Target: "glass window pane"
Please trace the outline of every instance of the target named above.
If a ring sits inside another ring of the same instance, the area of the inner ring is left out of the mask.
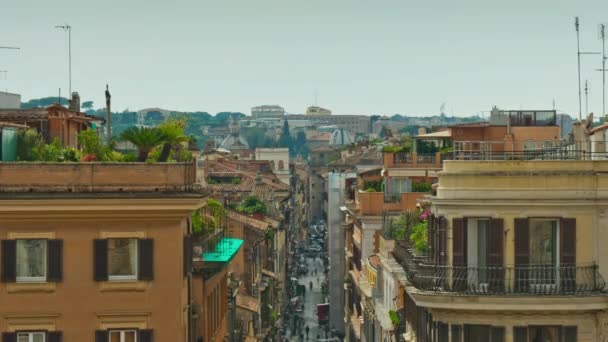
[[[570,327],[564,327],[564,342],[576,342],[577,340],[577,328],[576,326],[572,326]]]
[[[108,239],[108,271],[110,276],[135,276],[137,267],[137,239]]]
[[[464,328],[465,333],[464,340],[468,342],[488,342],[490,338],[490,326],[474,325],[465,325],[465,330]]]
[[[451,328],[452,342],[462,342],[462,330],[460,325],[451,325]]]
[[[29,342],[29,334],[27,333],[18,333],[17,338],[17,342]]]
[[[492,327],[491,330],[491,342],[504,342],[504,327]]]
[[[560,327],[529,327],[530,337],[530,341],[555,342],[560,342]]]
[[[44,342],[45,340],[45,333],[41,332],[35,332],[37,333],[33,333],[33,342]]]
[[[531,220],[530,239],[530,261],[531,265],[535,265],[552,266],[556,265],[556,227],[556,221],[552,220]]]
[[[124,342],[134,342],[136,341],[135,337],[136,333],[133,331],[128,331],[126,332],[125,333],[125,337]]]
[[[449,334],[448,325],[444,323],[439,322],[437,327],[438,335],[438,342],[449,342]]]
[[[528,342],[528,337],[527,339],[528,332],[528,328],[526,327],[515,327],[513,328],[514,342]]]
[[[109,333],[110,341],[111,342],[121,342],[120,340],[120,336],[121,332],[117,331],[113,331]]]
[[[17,278],[35,278],[37,277],[42,278],[46,277],[46,240],[16,240],[16,274]]]

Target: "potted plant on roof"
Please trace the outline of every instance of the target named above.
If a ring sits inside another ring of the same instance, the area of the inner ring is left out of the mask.
[[[145,162],[148,157],[148,154],[157,146],[164,142],[164,135],[158,128],[138,127],[131,127],[123,132],[121,136],[123,140],[130,142],[138,148],[138,162]]]
[[[84,162],[89,162],[98,161],[102,146],[99,136],[95,131],[91,129],[87,129],[79,133],[77,138],[82,150],[83,155],[81,160]]]
[[[162,134],[164,139],[162,149],[160,155],[158,159],[159,162],[165,162],[167,161],[172,150],[174,150],[179,147],[182,143],[190,141],[188,136],[184,135],[184,122],[179,120],[170,120],[160,125],[158,129]]]
[[[262,220],[267,212],[266,206],[262,200],[255,196],[250,196],[245,199],[237,209],[239,211],[251,215],[256,218]]]

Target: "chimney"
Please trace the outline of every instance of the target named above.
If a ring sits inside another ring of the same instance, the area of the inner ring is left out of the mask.
[[[106,89],[105,93],[106,101],[106,138],[108,143],[110,142],[112,138],[111,127],[111,94],[110,94],[108,85],[106,83]]]
[[[69,110],[77,112],[80,112],[80,98],[78,92],[72,92],[71,97],[71,99],[68,106]]]

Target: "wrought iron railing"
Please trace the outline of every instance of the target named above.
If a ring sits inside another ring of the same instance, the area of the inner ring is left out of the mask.
[[[384,196],[384,203],[400,203],[401,201],[401,194],[399,193],[385,193]]]
[[[435,265],[427,256],[415,254],[410,246],[404,241],[400,241],[394,245],[393,256],[402,266],[406,272],[409,281],[417,288],[421,290],[440,292],[453,292],[461,294],[480,295],[498,295],[503,294],[526,295],[575,295],[597,293],[608,291],[607,284],[599,272],[599,266],[594,264],[559,266],[538,265],[522,266],[490,267],[444,266]]]
[[[412,163],[412,154],[409,152],[398,152],[394,153],[394,163],[397,164],[408,164]]]
[[[417,156],[417,163],[420,164],[435,164],[436,158],[436,154],[434,153],[430,154],[426,154],[418,153]]]

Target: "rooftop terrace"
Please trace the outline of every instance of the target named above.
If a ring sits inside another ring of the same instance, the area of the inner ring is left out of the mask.
[[[149,193],[162,192],[171,193],[196,192],[196,167],[194,163],[126,163],[94,162],[52,163],[25,162],[21,163],[0,163],[0,193]]]

